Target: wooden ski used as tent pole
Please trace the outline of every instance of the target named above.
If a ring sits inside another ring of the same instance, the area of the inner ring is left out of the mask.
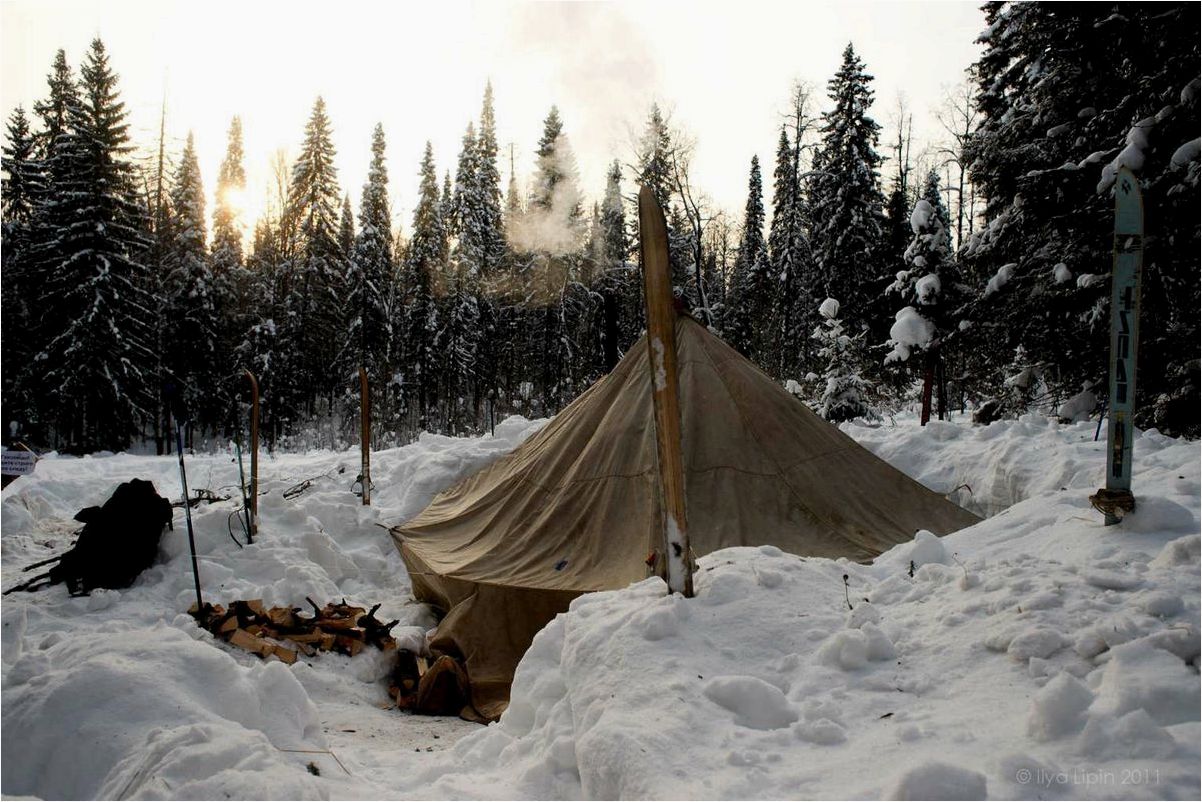
[[[366,506],[370,505],[370,489],[371,485],[370,472],[370,421],[371,417],[370,404],[370,391],[367,370],[360,366],[359,371],[361,398],[361,474],[362,504]]]
[[[254,539],[257,534],[258,517],[257,512],[258,486],[259,423],[259,388],[257,380],[253,373],[247,369],[244,372],[250,383],[252,400],[251,409],[250,431],[251,441],[251,475],[249,501],[250,523],[247,539],[250,544]]]
[[[676,345],[676,313],[672,290],[666,224],[663,212],[650,188],[642,186],[639,196],[639,229],[644,275],[648,352],[651,375],[660,483],[664,507],[663,511],[665,560],[662,569],[670,590],[691,598],[694,594],[691,553],[688,540],[682,453]]]

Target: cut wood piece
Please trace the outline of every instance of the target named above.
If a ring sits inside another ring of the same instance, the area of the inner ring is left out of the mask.
[[[329,651],[333,649],[336,641],[336,636],[333,634],[323,633],[319,648],[325,651]]]
[[[305,643],[296,642],[292,637],[288,636],[285,640],[295,646],[299,652],[303,654],[307,657],[311,657],[315,655],[317,650],[312,645]]]
[[[316,622],[319,627],[326,630],[350,630],[356,627],[354,618],[323,618]]]
[[[231,616],[221,623],[217,629],[217,633],[223,635],[227,635],[238,629],[238,623],[237,616]]]
[[[419,655],[414,657],[417,665],[418,676],[424,675],[429,669],[429,662],[427,658]]]
[[[265,608],[261,599],[253,599],[251,600],[246,600],[245,605],[257,615],[265,615]]]
[[[313,644],[322,642],[327,635],[319,630],[315,630],[311,632],[291,634],[287,635],[288,639],[301,644]]]
[[[291,608],[277,607],[270,609],[267,613],[267,617],[274,626],[288,628],[295,625],[295,613]]]
[[[248,632],[253,635],[258,636],[264,633],[264,627],[258,624],[251,624],[243,628]]]
[[[358,654],[362,650],[364,645],[362,641],[345,635],[337,635],[336,640],[337,646],[346,652],[352,657]]]
[[[242,629],[236,629],[230,638],[229,643],[252,653],[258,654],[259,656],[264,657],[274,652],[274,646],[266,641]]]
[[[294,664],[297,659],[297,653],[296,651],[280,645],[273,646],[273,653],[278,659],[287,664]]]

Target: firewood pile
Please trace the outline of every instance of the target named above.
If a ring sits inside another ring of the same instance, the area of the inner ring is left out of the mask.
[[[305,614],[303,608],[273,607],[267,610],[260,599],[235,601],[227,608],[221,605],[207,605],[203,615],[199,615],[195,605],[189,612],[211,633],[228,643],[265,659],[272,656],[288,664],[295,663],[299,655],[312,656],[319,651],[336,652],[350,656],[356,655],[369,645],[384,651],[396,649],[396,640],[389,634],[399,621],[382,622],[375,617],[380,605],[367,609],[347,604],[345,600],[320,607],[312,599],[305,597],[314,615]]]

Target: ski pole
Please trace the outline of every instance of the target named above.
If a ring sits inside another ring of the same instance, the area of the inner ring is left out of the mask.
[[[204,611],[193,527],[190,511],[189,496],[183,450],[183,427],[186,415],[182,402],[176,395],[175,400],[175,415],[176,441],[185,515],[193,574],[195,583],[197,616],[202,616]],[[173,387],[168,387],[168,394],[173,395]]]
[[[250,513],[242,455],[240,443],[240,438],[236,438],[235,441],[236,454],[238,463],[240,480],[240,489],[242,500],[248,543],[252,542],[250,532]]]

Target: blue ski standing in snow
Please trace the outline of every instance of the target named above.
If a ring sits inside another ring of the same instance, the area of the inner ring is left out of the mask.
[[[1134,510],[1134,498],[1131,492],[1134,402],[1139,322],[1140,279],[1142,265],[1144,228],[1142,198],[1138,180],[1130,170],[1124,167],[1119,170],[1115,187],[1115,215],[1111,307],[1112,312],[1107,463],[1105,491],[1099,493],[1101,503],[1094,502],[1104,513],[1106,526],[1121,521],[1120,511]]]

